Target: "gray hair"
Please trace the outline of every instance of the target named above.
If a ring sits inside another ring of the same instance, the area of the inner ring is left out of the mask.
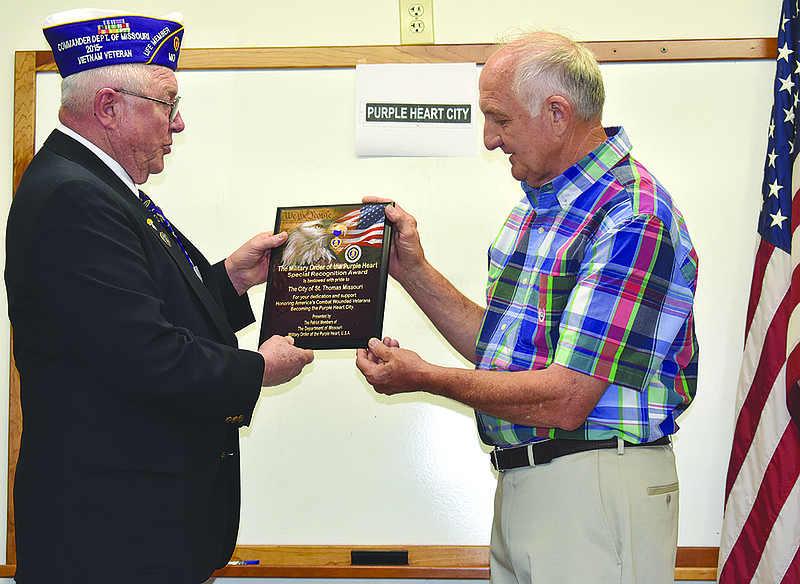
[[[128,63],[95,68],[73,74],[63,79],[61,85],[61,108],[76,116],[89,113],[93,107],[94,96],[103,88],[122,89],[139,93],[146,92],[151,82],[155,66],[141,63]]]
[[[542,102],[550,96],[557,93],[572,101],[576,108],[578,116],[584,121],[602,118],[605,95],[603,80],[599,65],[593,54],[586,46],[558,33],[540,31],[522,36],[503,45],[500,49],[515,56],[512,90],[521,103],[525,105],[533,117],[538,116]]]

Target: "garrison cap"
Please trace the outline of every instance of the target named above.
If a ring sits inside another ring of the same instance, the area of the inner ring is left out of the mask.
[[[176,71],[184,29],[182,14],[177,12],[158,18],[119,11],[86,8],[65,11],[48,16],[43,23],[43,33],[52,50],[57,67],[62,77],[97,67],[126,63],[140,63],[162,65]]]

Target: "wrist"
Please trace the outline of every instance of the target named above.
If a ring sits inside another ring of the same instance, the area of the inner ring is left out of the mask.
[[[419,263],[412,267],[406,269],[395,277],[399,284],[413,297],[418,293],[424,293],[429,288],[432,281],[432,277],[438,272],[423,258]]]
[[[240,277],[238,277],[238,273],[231,265],[230,259],[226,258],[224,262],[225,269],[229,280],[233,286],[239,296],[241,296],[248,290],[248,286],[244,283]]]

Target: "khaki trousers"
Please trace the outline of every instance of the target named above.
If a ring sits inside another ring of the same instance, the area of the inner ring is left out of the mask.
[[[678,482],[674,456],[671,446],[654,446],[604,450],[577,453],[557,458],[549,464],[499,473],[491,547],[490,563],[492,584],[673,584],[677,541],[678,507]]]

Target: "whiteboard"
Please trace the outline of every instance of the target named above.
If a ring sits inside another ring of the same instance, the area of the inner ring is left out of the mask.
[[[351,69],[311,69],[305,70],[179,71],[181,110],[188,129],[177,137],[164,173],[151,179],[145,189],[171,218],[212,261],[223,257],[257,232],[271,229],[277,206],[358,202],[364,194],[390,197],[417,218],[427,258],[470,298],[483,304],[487,249],[521,191],[511,176],[505,154],[483,150],[480,131],[475,134],[479,155],[466,158],[367,158],[354,156],[355,71]],[[239,544],[315,544],[486,545],[489,541],[495,479],[485,447],[479,442],[472,412],[458,403],[421,394],[388,397],[376,395],[355,371],[353,350],[317,351],[315,360],[298,379],[278,388],[264,390],[251,425],[241,431],[243,504]],[[732,433],[735,388],[741,354],[745,310],[753,253],[774,65],[769,61],[602,64],[608,98],[603,123],[624,126],[634,146],[633,153],[665,184],[685,216],[701,261],[695,314],[701,350],[698,400],[683,417],[675,445],[681,488],[679,546],[718,546],[725,474]],[[389,281],[384,331],[429,361],[446,366],[469,367],[447,345],[395,282]],[[37,146],[56,124],[59,77],[55,74],[37,75]],[[241,347],[256,349],[259,321],[240,334]],[[262,286],[250,292],[254,312],[261,318]]]

